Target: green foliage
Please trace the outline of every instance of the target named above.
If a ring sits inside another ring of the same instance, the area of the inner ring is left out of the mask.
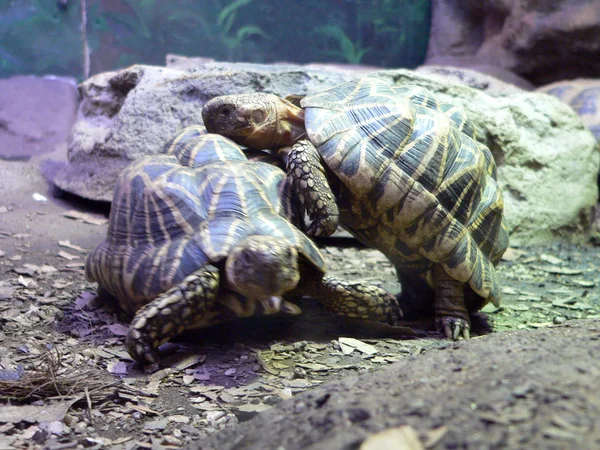
[[[211,57],[219,60],[265,62],[286,61],[302,63],[318,61],[336,61],[357,64],[362,63],[393,67],[413,67],[421,63],[426,51],[429,23],[430,0],[228,0],[87,0],[87,38],[91,53],[92,73],[114,69],[136,63],[163,65],[166,53]],[[61,8],[56,0],[0,0],[0,77],[21,73],[49,73],[81,76],[83,64],[83,47],[80,4],[79,0],[69,0],[66,8]]]
[[[119,61],[122,66],[132,62],[140,62],[162,64],[166,53],[198,54],[198,44],[210,42],[211,54],[219,59],[234,60],[244,57],[243,53],[253,37],[269,38],[259,26],[253,24],[239,25],[238,13],[242,7],[252,4],[253,0],[214,1],[201,3],[188,0],[169,2],[154,0],[121,0],[131,9],[131,14],[114,13],[110,12],[105,13],[106,21],[119,31],[115,39],[124,50]]]
[[[216,29],[213,34],[210,26],[207,27],[209,31],[207,34],[212,36],[216,35],[223,46],[227,47],[227,60],[236,60],[248,39],[254,36],[260,36],[266,39],[270,38],[258,25],[243,25],[236,29],[233,26],[236,20],[239,10],[244,6],[251,4],[253,0],[235,0],[222,8],[217,14]]]
[[[362,59],[372,48],[363,48],[359,42],[355,42],[350,39],[342,29],[337,26],[331,25],[325,25],[316,29],[316,33],[332,38],[338,43],[340,49],[330,50],[323,50],[322,53],[328,56],[353,64],[360,64]]]
[[[395,65],[394,61],[411,58],[416,51],[419,55],[425,52],[428,34],[418,41],[414,39],[415,32],[424,35],[417,29],[425,24],[428,29],[429,21],[429,0],[372,0],[368,2],[357,0],[347,3],[346,21],[339,25],[328,24],[317,28],[314,34],[319,35],[326,40],[315,45],[320,49],[319,54],[328,58],[349,63],[356,64],[370,60],[377,65]],[[330,48],[333,41],[335,48]],[[369,44],[368,48],[365,43]]]

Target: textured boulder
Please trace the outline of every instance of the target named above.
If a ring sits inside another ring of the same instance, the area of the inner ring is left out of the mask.
[[[537,85],[541,85],[559,80],[578,77],[600,77],[600,2],[596,0],[490,0],[483,2],[479,0],[432,0],[432,25],[426,60],[427,64],[447,64],[461,66],[465,65],[490,64],[515,72]]]
[[[571,108],[552,97],[544,94],[525,92],[496,80],[482,86],[486,91],[469,87],[464,82],[472,78],[463,76],[461,83],[441,74],[422,74],[407,70],[387,70],[369,74],[396,83],[414,83],[435,91],[442,100],[465,108],[476,127],[479,139],[490,147],[499,165],[499,180],[504,192],[507,218],[512,234],[512,243],[549,242],[558,236],[576,240],[582,237],[581,231],[588,222],[591,208],[596,202],[597,193],[595,183],[599,160],[595,139]],[[170,137],[184,126],[201,122],[200,108],[209,99],[220,94],[261,91],[284,95],[291,93],[303,94],[329,87],[358,75],[351,72],[317,70],[294,66],[207,63],[192,73],[150,66],[136,66],[117,72],[100,74],[84,82],[80,87],[82,99],[69,147],[70,164],[54,180],[61,189],[92,199],[110,201],[117,171],[130,161],[140,156],[159,152]]]

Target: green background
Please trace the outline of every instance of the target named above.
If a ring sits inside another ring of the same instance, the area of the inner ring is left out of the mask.
[[[426,52],[430,20],[430,0],[155,0],[86,0],[87,25],[85,35],[90,51],[90,74],[111,70],[137,63],[164,65],[166,53],[213,58],[220,61],[275,62],[338,62],[389,67],[414,67],[422,63]],[[0,78],[20,74],[49,74],[73,76],[81,80],[84,76],[84,36],[80,0],[0,0]]]

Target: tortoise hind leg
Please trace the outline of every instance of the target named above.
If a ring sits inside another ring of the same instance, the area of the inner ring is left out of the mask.
[[[139,363],[146,366],[148,371],[155,371],[158,367],[158,346],[189,329],[199,328],[227,320],[222,314],[227,308],[215,301],[219,290],[219,270],[213,266],[208,265],[185,278],[181,283],[162,294],[139,310],[135,315],[130,325],[126,340],[126,346],[131,357]]]
[[[450,277],[440,264],[434,264],[432,270],[432,274],[435,287],[435,294],[434,307],[436,319],[436,327],[449,339],[456,340],[461,336],[467,340],[470,336],[470,324],[469,313],[466,306],[464,291],[464,284]]]

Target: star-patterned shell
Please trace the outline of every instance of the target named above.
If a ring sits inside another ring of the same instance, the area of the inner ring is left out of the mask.
[[[325,271],[325,264],[321,254],[312,242],[291,223],[294,219],[285,172],[267,163],[249,161],[237,145],[222,136],[206,134],[197,127],[190,127],[178,135],[165,149],[165,154],[144,157],[135,161],[123,170],[117,181],[110,215],[107,239],[90,254],[86,262],[86,276],[118,299],[122,308],[132,313],[206,264],[217,264],[226,258],[232,248],[249,235],[264,235],[276,237],[295,246],[305,259],[321,271]]]
[[[508,233],[503,221],[503,199],[496,181],[496,167],[490,150],[474,139],[474,129],[461,110],[438,101],[427,90],[414,86],[394,86],[378,79],[364,78],[303,98],[300,105],[304,108],[307,136],[318,149],[326,164],[341,181],[343,186],[339,195],[341,222],[348,230],[367,245],[382,250],[402,272],[426,277],[433,263],[441,263],[450,276],[469,285],[478,295],[495,303],[499,302],[500,295],[494,267],[508,245]]]

